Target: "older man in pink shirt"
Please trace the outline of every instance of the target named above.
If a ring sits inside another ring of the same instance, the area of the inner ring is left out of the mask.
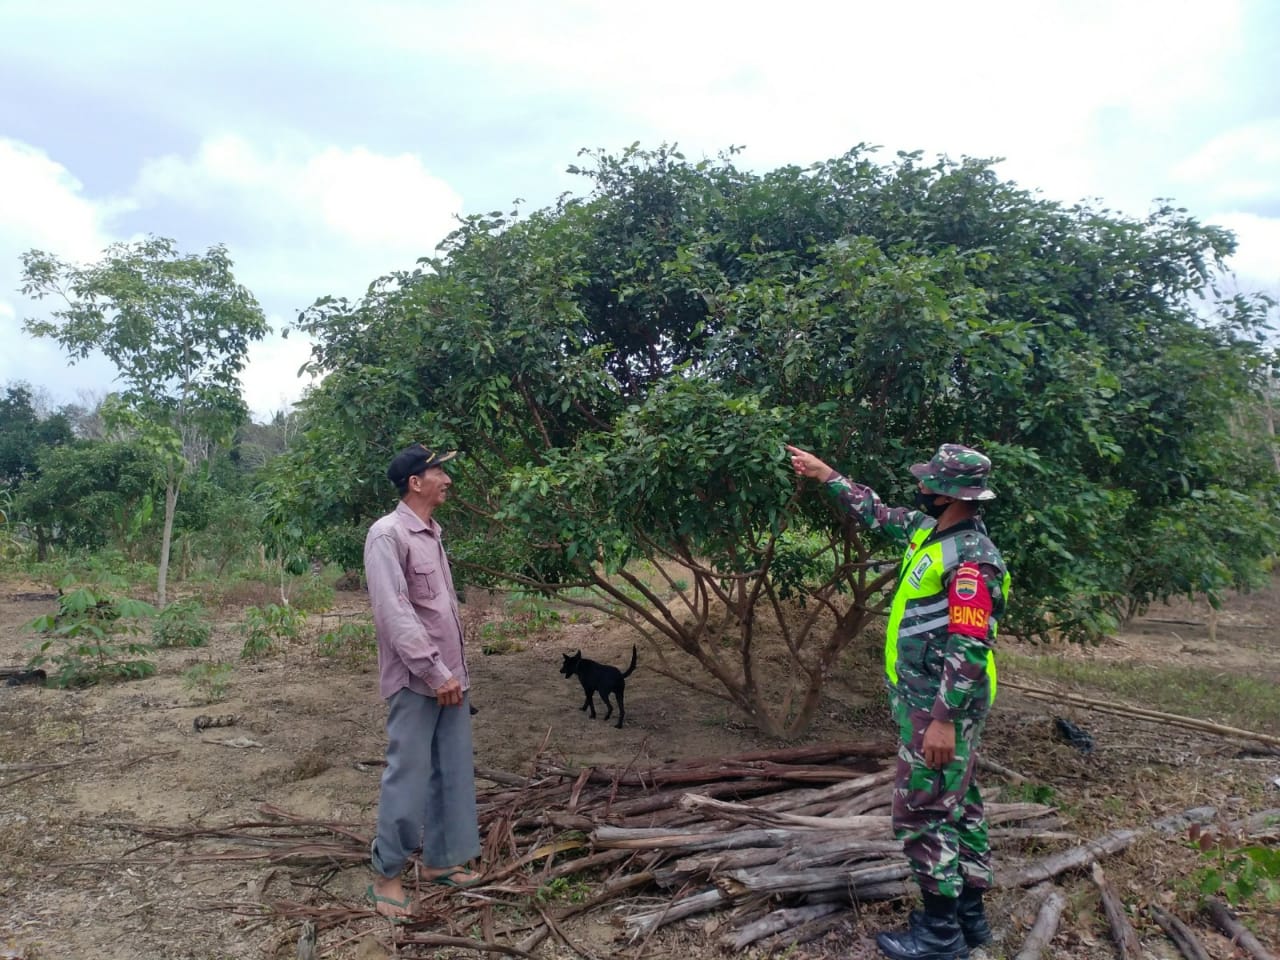
[[[387,765],[381,784],[377,831],[370,857],[376,876],[366,893],[379,913],[394,918],[410,917],[414,911],[399,877],[414,850],[421,849],[428,880],[458,888],[480,881],[480,875],[461,866],[480,854],[474,780],[468,674],[456,594],[434,510],[446,501],[451,479],[442,466],[455,452],[438,453],[416,444],[397,453],[386,473],[402,498],[394,510],[374,523],[366,537],[364,560],[377,637],[380,695],[389,703]]]

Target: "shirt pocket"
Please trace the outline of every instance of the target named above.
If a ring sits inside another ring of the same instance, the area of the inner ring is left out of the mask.
[[[440,572],[436,565],[428,562],[417,562],[412,565],[408,584],[411,599],[423,603],[434,601],[440,592],[441,586]]]

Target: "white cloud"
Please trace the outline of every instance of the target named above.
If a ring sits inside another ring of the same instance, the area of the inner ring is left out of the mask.
[[[35,147],[9,139],[0,139],[0,384],[22,380],[49,388],[59,402],[68,402],[75,393],[64,388],[84,380],[105,384],[114,376],[114,369],[104,358],[93,356],[71,367],[55,342],[34,340],[21,330],[24,319],[41,314],[42,306],[21,294],[21,257],[28,249],[41,249],[67,260],[92,260],[111,241],[105,225],[108,218],[126,205],[120,200],[96,201],[84,195],[83,185],[66,168]]]
[[[1280,297],[1280,219],[1261,216],[1252,213],[1228,212],[1204,218],[1206,221],[1232,230],[1237,236],[1238,248],[1230,263],[1240,282],[1240,286],[1246,290],[1264,290]]]
[[[307,148],[296,143],[263,147],[232,133],[207,138],[192,156],[169,155],[146,162],[128,196],[99,200],[85,196],[82,184],[66,168],[32,146],[0,139],[0,381],[23,378],[48,385],[63,400],[72,399],[76,385],[107,386],[115,371],[101,358],[79,364],[71,374],[55,344],[33,340],[21,332],[21,319],[41,309],[18,294],[21,252],[36,246],[73,262],[93,261],[114,238],[109,223],[123,213],[140,213],[150,232],[182,238],[194,222],[226,243],[236,263],[237,278],[254,292],[279,329],[321,295],[359,296],[371,280],[395,269],[411,268],[417,258],[432,254],[438,242],[452,229],[463,206],[460,196],[413,155],[384,156],[363,148]],[[276,333],[252,347],[243,377],[246,401],[256,416],[263,416],[297,399],[307,384],[295,374],[309,353],[309,342],[297,335],[286,341]]]
[[[267,420],[276,410],[285,410],[299,398],[304,388],[315,383],[315,378],[298,376],[299,369],[310,357],[311,344],[296,333],[287,339],[274,335],[253,346],[250,352],[248,362],[240,377],[245,402],[257,420]],[[272,327],[278,330],[282,325],[278,317],[271,317]]]
[[[1216,136],[1174,167],[1171,176],[1176,180],[1198,188],[1221,203],[1245,203],[1263,201],[1280,201],[1280,117],[1234,128]]]
[[[299,144],[278,144],[263,148],[234,133],[208,137],[190,159],[173,154],[146,163],[135,187],[138,200],[146,207],[171,208],[230,219],[238,236],[236,250],[277,259],[301,242],[307,254],[321,254],[318,261],[296,257],[293,268],[259,277],[253,287],[265,296],[279,277],[291,295],[305,285],[307,301],[329,292],[358,293],[369,281],[389,270],[411,266],[418,257],[433,254],[436,244],[453,228],[463,200],[447,183],[431,174],[416,155],[384,156],[361,147],[310,150]],[[245,269],[253,269],[242,254]]]
[[[476,4],[435,7],[405,1],[363,6],[371,41],[400,53],[455,59],[503,75],[514,90],[566,94],[601,105],[642,137],[650,130],[695,152],[746,144],[746,162],[760,166],[818,160],[865,140],[893,148],[1010,158],[1009,175],[1069,200],[1103,192],[1108,164],[1097,136],[1100,113],[1112,111],[1123,125],[1139,117],[1144,124],[1174,130],[1191,104],[1210,102],[1224,91],[1223,61],[1238,47],[1242,10],[1240,0],[1129,0],[1121,4],[1097,0],[992,0],[977,7],[945,0],[915,0],[910,5],[820,2],[791,7],[754,0],[735,5],[655,0],[641,7],[595,0],[533,5],[511,0],[485,4],[484,27],[478,30]]]

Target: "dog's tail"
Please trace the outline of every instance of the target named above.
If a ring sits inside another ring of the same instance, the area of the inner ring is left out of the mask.
[[[630,664],[626,670],[622,673],[622,677],[624,678],[630,675],[636,667],[637,663],[637,648],[634,644]]]

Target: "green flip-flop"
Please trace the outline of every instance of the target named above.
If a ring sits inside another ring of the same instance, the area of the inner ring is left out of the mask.
[[[431,878],[430,882],[436,884],[453,888],[463,889],[476,886],[484,882],[484,875],[478,876],[474,880],[465,881],[459,881],[454,879],[455,875],[466,872],[466,871],[459,869]]]
[[[372,883],[366,887],[366,897],[374,907],[375,912],[394,923],[405,923],[413,921],[411,897],[407,896],[402,900],[376,894]],[[394,907],[412,911],[406,916],[393,916],[379,912],[377,908],[380,903]]]

